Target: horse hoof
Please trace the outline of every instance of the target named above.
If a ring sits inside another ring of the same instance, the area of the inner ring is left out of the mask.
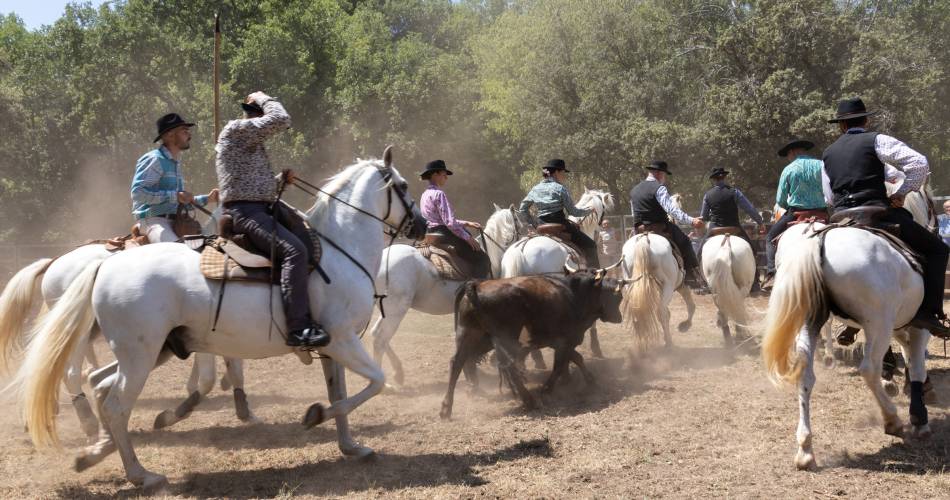
[[[367,459],[375,456],[375,451],[371,448],[360,445],[354,445],[345,448],[341,447],[341,452],[346,458],[360,460]]]
[[[401,391],[402,390],[402,386],[400,384],[396,383],[388,383],[388,382],[384,384],[384,390],[391,393],[397,393]]]
[[[150,474],[142,483],[143,492],[148,496],[164,496],[168,495],[169,484],[167,479],[165,476],[154,474]]]
[[[796,455],[795,460],[795,465],[798,470],[807,471],[813,470],[817,469],[817,464],[813,453],[809,452],[804,452],[800,450]]]
[[[303,418],[302,425],[307,429],[309,429],[324,422],[326,419],[324,407],[319,403],[315,403],[309,407]]]
[[[227,391],[231,389],[231,384],[229,379],[227,376],[223,376],[220,380],[220,387],[222,391]]]
[[[682,333],[688,331],[691,327],[691,322],[687,321],[686,321],[679,323],[677,327],[678,331]]]
[[[401,386],[404,385],[405,380],[404,379],[404,375],[402,372],[398,372],[393,375],[393,380],[397,386]]]
[[[883,380],[883,386],[886,393],[891,397],[896,397],[900,392],[897,384],[892,380]]]
[[[174,424],[178,421],[175,416],[175,412],[172,410],[166,410],[157,415],[153,425],[154,430],[159,430]]]
[[[885,434],[896,437],[900,438],[904,438],[904,430],[902,425],[900,421],[895,421],[897,422],[886,424],[885,427]]]
[[[932,436],[932,431],[929,424],[925,424],[921,426],[916,426],[910,425],[906,427],[905,431],[905,435],[912,439],[918,440],[922,441],[927,440]]]
[[[824,361],[824,365],[826,369],[830,369],[834,368],[835,364],[835,360],[833,356],[825,356],[823,360]]]

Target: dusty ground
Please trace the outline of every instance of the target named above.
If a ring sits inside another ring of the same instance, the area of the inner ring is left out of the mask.
[[[928,443],[908,445],[883,433],[877,408],[853,367],[820,368],[812,409],[819,472],[797,472],[792,465],[797,408],[794,391],[775,389],[766,381],[757,356],[723,349],[709,297],[701,297],[693,330],[674,336],[678,347],[631,368],[627,353],[633,340],[617,325],[600,328],[607,359],[590,361],[601,386],[588,391],[578,375],[551,397],[542,411],[526,413],[517,401],[496,392],[497,379],[483,367],[484,395],[474,395],[460,382],[453,421],[441,422],[438,417],[452,347],[450,318],[411,313],[393,343],[408,368],[406,389],[377,396],[350,417],[356,436],[379,453],[369,462],[343,460],[337,450],[332,422],[306,432],[297,424],[309,403],[327,400],[320,370],[302,365],[295,357],[248,362],[246,387],[253,409],[265,423],[243,426],[234,418],[230,395],[217,389],[190,419],[162,432],[150,430],[155,414],[182,399],[189,364],[172,362],[153,373],[130,424],[139,456],[146,468],[169,475],[172,495],[187,497],[385,496],[410,497],[593,497],[855,497],[946,498],[950,493],[950,475],[946,474],[950,444],[947,410],[950,362],[942,357],[943,345],[934,340],[929,368],[942,401],[929,407],[934,436]],[[59,421],[66,452],[35,452],[20,427],[14,407],[8,400],[0,422],[0,497],[100,498],[137,496],[140,492],[127,483],[117,454],[82,475],[71,471],[71,453],[83,444],[72,408],[65,404]],[[678,298],[674,299],[674,321],[686,315]],[[907,398],[897,398],[900,413],[906,421]],[[350,376],[351,391],[364,383]],[[537,383],[544,374],[534,371],[529,377]],[[764,310],[765,301],[757,298],[754,306]]]

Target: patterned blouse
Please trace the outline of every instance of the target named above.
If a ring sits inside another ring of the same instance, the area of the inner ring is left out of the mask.
[[[420,198],[421,212],[423,216],[427,221],[427,227],[432,228],[438,226],[443,225],[450,229],[456,235],[465,240],[472,240],[472,236],[465,230],[460,222],[455,218],[454,213],[446,195],[439,187],[434,184],[430,183]]]
[[[224,128],[220,134],[216,148],[217,153],[216,166],[221,202],[244,201],[261,201],[272,202],[276,197],[277,184],[264,145],[264,141],[278,132],[290,128],[290,117],[281,104],[272,98],[266,96],[258,100],[264,111],[264,115],[255,118],[232,120]]]

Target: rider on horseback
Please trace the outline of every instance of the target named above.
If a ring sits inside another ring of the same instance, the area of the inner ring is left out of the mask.
[[[725,183],[725,177],[730,173],[721,167],[714,167],[708,177],[714,182],[714,187],[706,192],[703,199],[701,211],[701,220],[708,222],[705,241],[709,236],[710,232],[717,228],[728,227],[738,228],[738,236],[744,239],[752,246],[751,240],[741,225],[739,218],[739,208],[741,208],[759,225],[760,229],[764,229],[764,221],[753,205],[738,188],[730,186]]]
[[[575,206],[568,190],[562,183],[565,179],[566,173],[570,173],[562,159],[551,159],[542,169],[544,178],[541,182],[532,188],[519,207],[519,211],[527,214],[531,205],[537,205],[538,219],[545,223],[562,224],[570,235],[570,240],[583,251],[588,268],[599,268],[599,260],[596,243],[589,237],[581,231],[579,227],[568,220],[564,213],[576,217],[584,217],[590,213],[592,209],[581,209]]]
[[[774,242],[788,227],[795,219],[797,212],[827,210],[827,205],[823,196],[821,176],[823,162],[806,154],[807,151],[814,147],[814,143],[806,140],[794,139],[778,150],[778,156],[786,158],[790,162],[784,169],[781,175],[776,196],[776,204],[786,211],[769,231],[766,240],[767,272],[763,289],[769,289],[775,274],[775,259],[777,246]]]
[[[869,206],[886,207],[887,211],[878,220],[900,226],[900,238],[924,258],[924,297],[919,309],[910,325],[943,336],[950,334],[943,308],[944,276],[950,251],[940,238],[915,222],[903,205],[905,195],[921,187],[929,172],[929,165],[926,157],[895,138],[867,130],[868,120],[875,112],[868,112],[860,97],[839,101],[836,117],[828,123],[838,123],[842,136],[824,151],[823,183],[826,201],[833,205],[835,211],[851,208]],[[885,186],[886,177],[885,162],[903,170],[906,177],[898,191],[888,198]]]
[[[131,184],[132,212],[142,234],[148,237],[149,243],[174,242],[180,237],[174,232],[173,223],[180,203],[204,206],[210,201],[216,202],[218,198],[218,190],[214,189],[206,195],[196,195],[184,190],[184,183],[180,168],[180,159],[182,151],[189,149],[191,136],[190,128],[195,124],[186,122],[181,116],[175,113],[168,113],[157,120],[158,135],[153,142],[161,141],[161,146],[145,154],[138,159],[134,176]]]
[[[646,168],[649,172],[647,178],[634,187],[630,193],[630,204],[635,226],[646,225],[662,225],[682,255],[685,273],[684,283],[691,288],[699,288],[702,282],[698,270],[698,260],[687,235],[675,224],[670,221],[670,216],[680,223],[689,224],[696,228],[703,228],[703,219],[691,217],[675,205],[665,185],[667,175],[672,175],[665,161],[655,160]]]
[[[243,104],[244,118],[230,121],[223,129],[218,139],[216,169],[225,213],[233,218],[233,231],[237,234],[244,234],[257,250],[269,256],[273,247],[280,272],[280,288],[288,329],[286,344],[292,347],[321,347],[329,344],[330,336],[310,318],[308,290],[308,265],[311,251],[304,242],[310,242],[309,234],[296,234],[278,223],[274,214],[278,183],[271,169],[264,145],[265,140],[280,131],[290,127],[290,117],[278,101],[259,91],[248,96]],[[291,171],[286,182],[293,182],[294,175]]]
[[[477,223],[456,219],[454,213],[446,195],[441,188],[448,182],[448,176],[453,175],[443,160],[435,160],[428,163],[423,171],[419,173],[420,179],[428,181],[428,186],[421,196],[420,201],[421,213],[427,221],[428,233],[438,235],[454,248],[459,257],[472,265],[472,278],[483,279],[488,277],[491,264],[487,254],[480,247],[472,235],[466,231],[465,227],[481,230],[481,225]]]

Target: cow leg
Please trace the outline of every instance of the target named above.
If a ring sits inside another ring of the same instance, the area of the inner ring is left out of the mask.
[[[522,380],[523,376],[517,365],[517,359],[512,353],[518,352],[518,346],[511,343],[507,343],[500,339],[500,337],[505,337],[505,332],[499,332],[499,335],[492,337],[499,365],[499,371],[504,374],[513,390],[518,394],[527,410],[536,409],[539,405],[535,396],[531,394],[525,386]],[[517,334],[510,336],[517,339]]]
[[[591,386],[595,384],[596,380],[594,376],[588,369],[581,354],[576,351],[573,348],[569,354],[571,362],[575,364],[581,372],[588,386]]]
[[[547,370],[547,367],[540,349],[533,349],[530,353],[535,366],[535,369],[540,370]]]
[[[456,333],[456,351],[450,361],[450,373],[449,382],[446,395],[443,400],[440,412],[440,418],[444,420],[450,419],[452,413],[454,401],[454,394],[457,382],[462,370],[470,359],[474,359],[471,355],[479,345],[484,342],[484,333],[479,329],[470,327],[463,324],[459,324]]]
[[[596,324],[596,320],[589,330],[590,336],[590,346],[592,353],[593,357],[601,359],[604,358],[600,345],[598,335]]]
[[[718,310],[717,315],[717,326],[721,329],[726,347],[732,347],[734,344],[730,331],[728,320],[722,312]]]
[[[476,361],[483,358],[484,355],[492,350],[492,344],[490,340],[483,337],[476,350],[473,351],[469,359],[463,366],[463,372],[466,378],[471,385],[471,391],[476,393],[480,392],[478,372],[478,367]]]
[[[560,377],[568,368],[571,358],[564,347],[555,349],[555,356],[553,369],[548,379],[542,387],[541,392],[544,393],[548,393],[552,391],[556,382]]]

